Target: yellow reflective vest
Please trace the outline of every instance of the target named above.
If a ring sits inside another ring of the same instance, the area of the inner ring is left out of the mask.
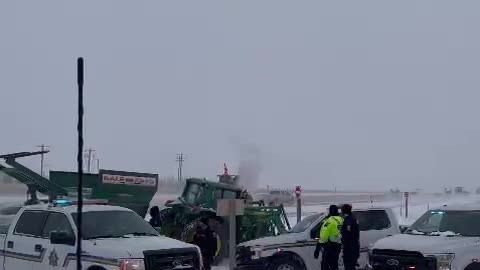
[[[338,216],[332,216],[328,218],[327,218],[323,224],[321,228],[320,233],[319,243],[325,243],[329,242],[342,244],[341,243],[341,229],[344,221],[342,217]]]

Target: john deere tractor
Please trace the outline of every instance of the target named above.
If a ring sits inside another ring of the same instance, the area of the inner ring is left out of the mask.
[[[228,218],[217,217],[216,213],[217,203],[217,199],[244,199],[246,203],[246,207],[243,215],[237,217],[237,243],[243,242],[267,236],[273,236],[287,232],[291,228],[285,212],[283,206],[266,206],[261,202],[253,202],[250,195],[236,184],[238,181],[238,176],[225,174],[219,176],[220,182],[214,182],[203,179],[187,179],[185,187],[181,196],[177,200],[166,203],[160,214],[162,223],[160,230],[162,234],[174,238],[191,243],[196,226],[201,218],[205,217],[217,222],[211,224],[216,232],[217,240],[217,251],[216,256],[218,261],[222,258],[228,256]]]

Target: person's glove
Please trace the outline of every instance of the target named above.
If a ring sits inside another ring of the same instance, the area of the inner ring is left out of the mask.
[[[317,259],[319,258],[320,253],[322,249],[322,244],[318,243],[317,242],[316,247],[314,253],[314,258]]]

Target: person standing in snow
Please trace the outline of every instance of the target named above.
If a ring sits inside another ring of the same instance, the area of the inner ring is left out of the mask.
[[[209,224],[210,219],[207,217],[202,217],[197,227],[194,235],[192,244],[196,245],[200,248],[202,255],[204,270],[211,270],[211,266],[214,260],[216,254],[217,248],[217,239],[214,232],[211,228]]]
[[[316,259],[319,257],[320,251],[324,251],[322,253],[321,270],[338,270],[338,265],[339,257],[341,250],[341,230],[343,223],[343,218],[339,215],[339,211],[337,205],[331,205],[329,208],[329,215],[326,219],[321,228],[320,233],[320,238],[315,250],[314,255]]]
[[[344,266],[345,270],[355,270],[358,264],[358,260],[360,255],[360,234],[359,227],[358,223],[356,219],[352,214],[352,206],[348,204],[344,204],[341,208],[342,213],[344,217],[344,220],[341,232],[342,238],[343,252],[343,256]]]

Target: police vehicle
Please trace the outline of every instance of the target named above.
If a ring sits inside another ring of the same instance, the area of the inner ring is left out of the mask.
[[[369,255],[369,269],[380,269],[438,270],[480,270],[480,203],[474,203],[455,206],[446,206],[428,211],[408,228],[405,233],[383,239],[375,243]]]
[[[295,226],[286,234],[258,239],[240,244],[237,249],[237,264],[239,269],[295,270],[316,269],[320,269],[321,263],[321,259],[314,259],[314,251],[318,240],[320,229],[326,217],[326,213],[318,213],[305,218]],[[353,215],[358,219],[360,234],[361,255],[359,260],[360,268],[367,267],[367,257],[368,249],[378,240],[388,236],[400,233],[401,229],[395,216],[392,210],[387,208],[354,209]],[[338,264],[342,267],[342,259]]]
[[[105,201],[89,202],[85,203],[83,208],[82,221],[83,236],[82,245],[82,264],[84,270],[108,270],[112,269],[125,270],[187,269],[201,269],[201,257],[199,247],[162,236],[135,212],[122,207],[105,205]],[[8,230],[0,231],[0,270],[61,269],[76,269],[77,210],[76,202],[60,200],[50,204],[34,205],[21,208],[12,220]]]

